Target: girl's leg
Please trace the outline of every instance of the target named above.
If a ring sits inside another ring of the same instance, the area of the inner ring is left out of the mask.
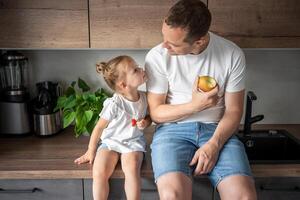
[[[140,170],[143,159],[143,152],[132,152],[130,153],[125,153],[121,155],[121,159],[122,169],[125,175],[125,188],[126,196],[128,200],[139,200],[141,195],[141,189]]]
[[[114,170],[119,158],[119,154],[116,152],[105,149],[99,149],[101,150],[97,152],[94,162],[93,167],[93,196],[94,200],[105,200],[108,198],[109,190],[109,185],[108,181]]]

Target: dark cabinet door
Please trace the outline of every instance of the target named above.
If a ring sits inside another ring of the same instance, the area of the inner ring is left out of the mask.
[[[204,178],[195,178],[193,184],[193,200],[197,200],[202,199],[208,200],[212,199],[213,189],[208,179]],[[159,200],[159,195],[155,184],[153,179],[147,178],[142,178],[141,195],[141,199],[144,200]],[[124,189],[124,179],[111,179],[110,182],[110,190],[109,199],[112,200],[117,199],[121,200],[122,199],[126,200],[126,196],[123,187]],[[92,180],[88,179],[84,179],[84,194],[85,200],[92,200]]]
[[[193,194],[192,199],[195,200],[202,200],[200,199],[207,200],[211,200],[213,197],[213,188],[210,182],[207,178],[202,178],[202,177],[200,178],[195,178],[193,182]]]
[[[299,200],[300,198],[300,178],[257,178],[256,181],[256,186],[258,197],[258,199],[262,199],[283,200]]]
[[[82,179],[77,179],[75,180],[0,180],[0,199],[3,200],[61,200],[83,200],[83,194]]]
[[[141,199],[144,200],[159,200],[158,191],[157,193],[156,186],[153,179],[150,179],[142,178],[141,193]],[[110,191],[108,199],[111,200],[116,200],[114,199],[122,200],[126,200],[126,195],[124,189],[124,179],[120,179],[114,178],[112,179],[111,179],[109,184],[110,186]],[[87,200],[91,200],[93,199],[92,194],[92,180],[90,179],[85,179],[84,182],[84,199]]]
[[[283,178],[255,178],[255,183],[257,194],[258,200],[299,200],[300,198],[300,178],[289,178],[285,177]],[[214,197],[215,200],[219,200],[220,198],[218,193],[216,191],[215,199]]]

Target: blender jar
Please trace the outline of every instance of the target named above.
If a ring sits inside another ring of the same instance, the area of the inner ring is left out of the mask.
[[[2,64],[3,66],[1,72],[3,74],[4,78],[4,91],[5,91],[4,95],[7,97],[17,97],[21,98],[25,96],[27,92],[28,83],[29,77],[28,79],[29,74],[28,69],[28,59],[22,54],[16,51],[9,51],[4,54],[3,53]]]

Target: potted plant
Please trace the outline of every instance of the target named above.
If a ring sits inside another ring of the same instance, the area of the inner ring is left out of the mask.
[[[103,107],[103,103],[107,98],[112,96],[103,89],[99,89],[95,92],[92,92],[90,88],[85,81],[79,78],[77,82],[75,81],[68,87],[63,96],[59,97],[54,111],[61,109],[63,113],[63,127],[65,128],[74,123],[75,128],[74,129],[76,137],[77,137],[87,132],[90,136],[99,118],[99,114]]]

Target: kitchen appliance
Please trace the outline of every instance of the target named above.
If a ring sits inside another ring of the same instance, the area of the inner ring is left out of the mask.
[[[37,97],[33,101],[33,107],[34,133],[39,136],[47,136],[55,134],[62,130],[63,125],[62,120],[62,112],[58,111],[54,112],[54,108],[56,107],[57,100],[61,93],[61,88],[59,84],[48,81],[43,81],[45,82],[40,82],[36,84],[37,90]]]
[[[28,88],[29,75],[28,70],[28,59],[24,55],[19,52],[15,51],[8,51],[2,55],[0,70],[1,84],[2,86],[0,98],[0,134],[20,135],[27,134],[31,132],[31,123],[29,109],[29,101],[30,103]]]

